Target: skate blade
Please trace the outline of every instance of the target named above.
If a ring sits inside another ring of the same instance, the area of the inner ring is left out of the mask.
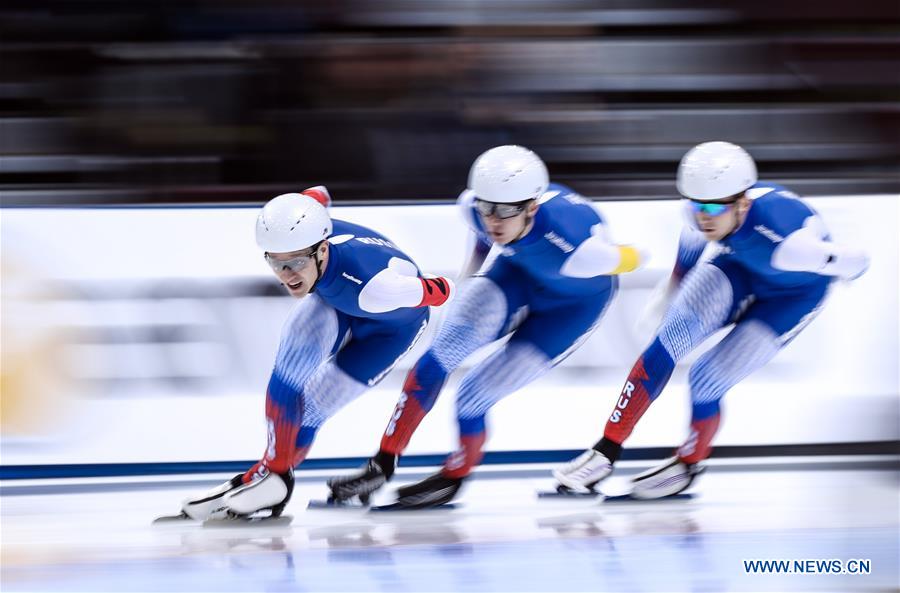
[[[457,503],[445,503],[440,505],[423,507],[414,507],[403,505],[399,503],[393,503],[386,505],[374,506],[369,509],[370,512],[394,512],[439,511],[452,510],[458,508]]]
[[[155,525],[170,524],[174,524],[188,522],[193,522],[194,520],[189,517],[186,513],[182,512],[180,514],[174,515],[161,516],[154,519],[151,524]]]
[[[592,490],[587,492],[579,492],[562,485],[558,485],[554,491],[539,491],[537,494],[538,498],[543,498],[547,499],[551,498],[564,499],[593,499],[601,495],[600,492]]]
[[[603,504],[626,503],[650,503],[657,502],[680,501],[685,501],[693,499],[696,495],[689,493],[681,493],[663,497],[646,499],[636,498],[629,494],[614,496],[608,496],[603,499]]]
[[[268,516],[239,516],[208,519],[201,524],[205,528],[232,528],[255,527],[280,527],[290,525],[293,519],[292,515],[281,515],[276,517]]]
[[[325,500],[317,499],[319,500],[309,500],[307,507],[308,510],[363,510],[368,508],[368,505],[364,505],[360,502],[340,501],[331,499]]]

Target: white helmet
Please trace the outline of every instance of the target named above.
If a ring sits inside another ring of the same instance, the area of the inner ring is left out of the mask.
[[[743,192],[755,184],[758,179],[755,161],[743,148],[728,142],[714,141],[700,144],[688,151],[681,160],[677,176],[677,188],[680,194],[692,200],[708,201],[719,200]]]
[[[309,196],[297,193],[289,193],[277,196],[264,205],[258,216],[256,226],[256,242],[260,248],[269,253],[287,253],[304,249],[313,246],[332,234],[332,222],[325,207],[315,199]]]
[[[547,190],[549,179],[547,168],[541,159],[532,151],[520,146],[512,145],[494,147],[480,155],[473,164],[470,170],[468,185],[478,198],[488,202],[501,203],[515,203],[538,198]]]

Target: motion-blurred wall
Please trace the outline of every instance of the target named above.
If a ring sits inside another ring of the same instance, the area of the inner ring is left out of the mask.
[[[473,158],[492,145],[515,142],[531,147],[547,160],[553,178],[597,200],[624,240],[649,246],[661,255],[649,270],[625,279],[622,293],[596,336],[553,375],[558,378],[500,404],[491,448],[578,448],[593,440],[641,342],[632,325],[653,283],[664,274],[674,249],[674,173],[680,156],[694,143],[721,138],[744,144],[757,159],[764,176],[805,195],[834,195],[816,202],[838,236],[858,238],[876,253],[872,273],[855,286],[837,290],[827,311],[771,366],[735,391],[728,405],[721,443],[897,439],[897,194],[900,189],[900,5],[894,0],[796,2],[751,0],[382,0],[190,0],[7,0],[0,8],[0,233],[2,237],[2,416],[3,464],[103,460],[143,461],[254,458],[262,442],[261,389],[289,299],[280,294],[251,240],[253,209],[38,209],[44,206],[125,206],[258,204],[279,193],[325,183],[332,191],[338,213],[385,231],[436,273],[456,272],[465,235],[448,204],[463,187]],[[399,388],[400,371],[380,391],[350,407],[322,432],[313,455],[367,455],[376,441]],[[685,403],[676,396],[654,406],[635,438],[636,445],[671,445],[682,438]],[[453,446],[452,397],[444,397],[413,444],[414,451],[441,451]],[[531,436],[539,418],[556,426],[538,444]]]
[[[2,464],[28,464],[237,460],[260,456],[265,442],[264,397],[281,326],[294,302],[279,286],[252,240],[256,208],[106,209],[1,209],[3,257],[26,266],[4,266],[2,279],[3,373]],[[811,198],[836,240],[850,241],[873,254],[869,272],[853,284],[837,283],[819,317],[768,365],[733,389],[726,398],[720,445],[859,442],[900,439],[898,260],[900,256],[900,196],[891,195]],[[595,333],[582,347],[546,377],[502,401],[490,412],[490,450],[576,450],[596,441],[633,362],[651,337],[635,325],[654,286],[671,272],[680,225],[680,203],[673,201],[598,202],[616,242],[640,244],[653,255],[648,268],[622,277],[620,291]],[[428,272],[456,276],[464,258],[467,232],[454,205],[333,207],[333,216],[371,226],[390,237]],[[424,338],[383,382],[338,413],[320,432],[311,457],[364,457],[375,448],[400,393],[404,373],[425,350],[445,311],[438,308]],[[679,365],[667,389],[638,426],[629,446],[675,446],[685,437],[689,411],[686,370],[703,348]],[[462,372],[457,372],[411,442],[411,453],[443,453],[455,447],[454,393]]]
[[[457,194],[473,157],[494,144],[520,142],[547,159],[554,176],[586,194],[603,198],[657,198],[674,196],[673,171],[680,156],[692,143],[723,138],[745,145],[769,174],[802,193],[854,194],[898,190],[900,157],[900,5],[894,0],[824,0],[819,2],[672,0],[484,0],[388,0],[380,1],[198,0],[183,2],[96,0],[10,0],[0,7],[0,186],[4,205],[104,203],[261,201],[285,190],[326,182],[339,203],[358,200],[448,200]]]

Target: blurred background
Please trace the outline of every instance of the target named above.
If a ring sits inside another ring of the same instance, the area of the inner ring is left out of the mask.
[[[499,428],[492,446],[505,449],[575,448],[591,442],[644,338],[632,329],[650,290],[670,270],[677,236],[676,163],[697,142],[721,138],[741,144],[757,159],[763,178],[783,184],[815,201],[836,238],[860,242],[874,254],[872,271],[854,287],[840,287],[833,306],[734,401],[745,422],[726,425],[723,444],[895,441],[900,431],[898,404],[897,266],[900,165],[900,7],[895,0],[836,1],[566,0],[203,1],[9,0],[0,7],[0,215],[2,223],[2,449],[4,465],[72,462],[252,459],[263,444],[262,396],[281,322],[292,305],[266,267],[251,237],[255,208],[274,195],[324,183],[330,188],[337,216],[372,226],[398,242],[429,272],[455,276],[464,257],[465,231],[450,205],[465,184],[471,161],[495,144],[523,143],[545,158],[553,178],[597,201],[617,239],[653,248],[652,267],[623,279],[623,291],[597,335],[555,375],[559,378],[496,412],[524,418],[558,414],[559,432],[539,444]],[[393,407],[403,375],[398,369],[381,392],[354,405],[321,433],[318,455],[367,456]],[[637,445],[665,446],[681,441],[686,404],[679,394],[650,413]],[[422,433],[437,436],[418,445],[420,451],[439,452],[453,445],[452,397],[444,397]],[[817,412],[799,427],[789,413],[766,421],[764,435],[750,419],[763,420],[771,405]],[[548,411],[542,391],[553,391],[570,388],[569,408]],[[366,430],[360,441],[347,445],[346,431]],[[672,383],[683,388],[683,368]]]
[[[362,200],[451,200],[461,188],[473,157],[492,145],[520,142],[545,158],[555,178],[597,198],[671,197],[674,193],[674,166],[688,146],[711,139],[727,139],[749,148],[766,174],[805,194],[896,191],[900,158],[900,5],[894,0],[825,0],[815,3],[774,0],[484,0],[328,0],[184,0],[8,0],[0,10],[0,153],[3,157],[0,185],[5,205],[260,202],[267,196],[324,182],[339,203]]]

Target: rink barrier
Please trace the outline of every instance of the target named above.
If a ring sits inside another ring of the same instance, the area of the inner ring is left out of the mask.
[[[166,462],[35,465],[0,465],[0,480],[114,477],[243,472],[257,460],[238,460],[233,461]],[[723,446],[715,449],[711,457],[718,459],[753,457],[771,457],[857,455],[900,455],[900,440],[889,441],[741,446]],[[495,451],[486,453],[481,465],[533,464],[565,462],[580,454],[583,450],[536,450],[532,451]],[[368,459],[361,457],[344,457],[340,458],[314,458],[305,460],[300,470],[346,469],[361,466]],[[670,447],[649,447],[643,448],[624,449],[621,461],[639,461],[665,458],[673,454],[674,449]],[[402,457],[400,467],[425,467],[442,465],[446,454],[421,454]]]

